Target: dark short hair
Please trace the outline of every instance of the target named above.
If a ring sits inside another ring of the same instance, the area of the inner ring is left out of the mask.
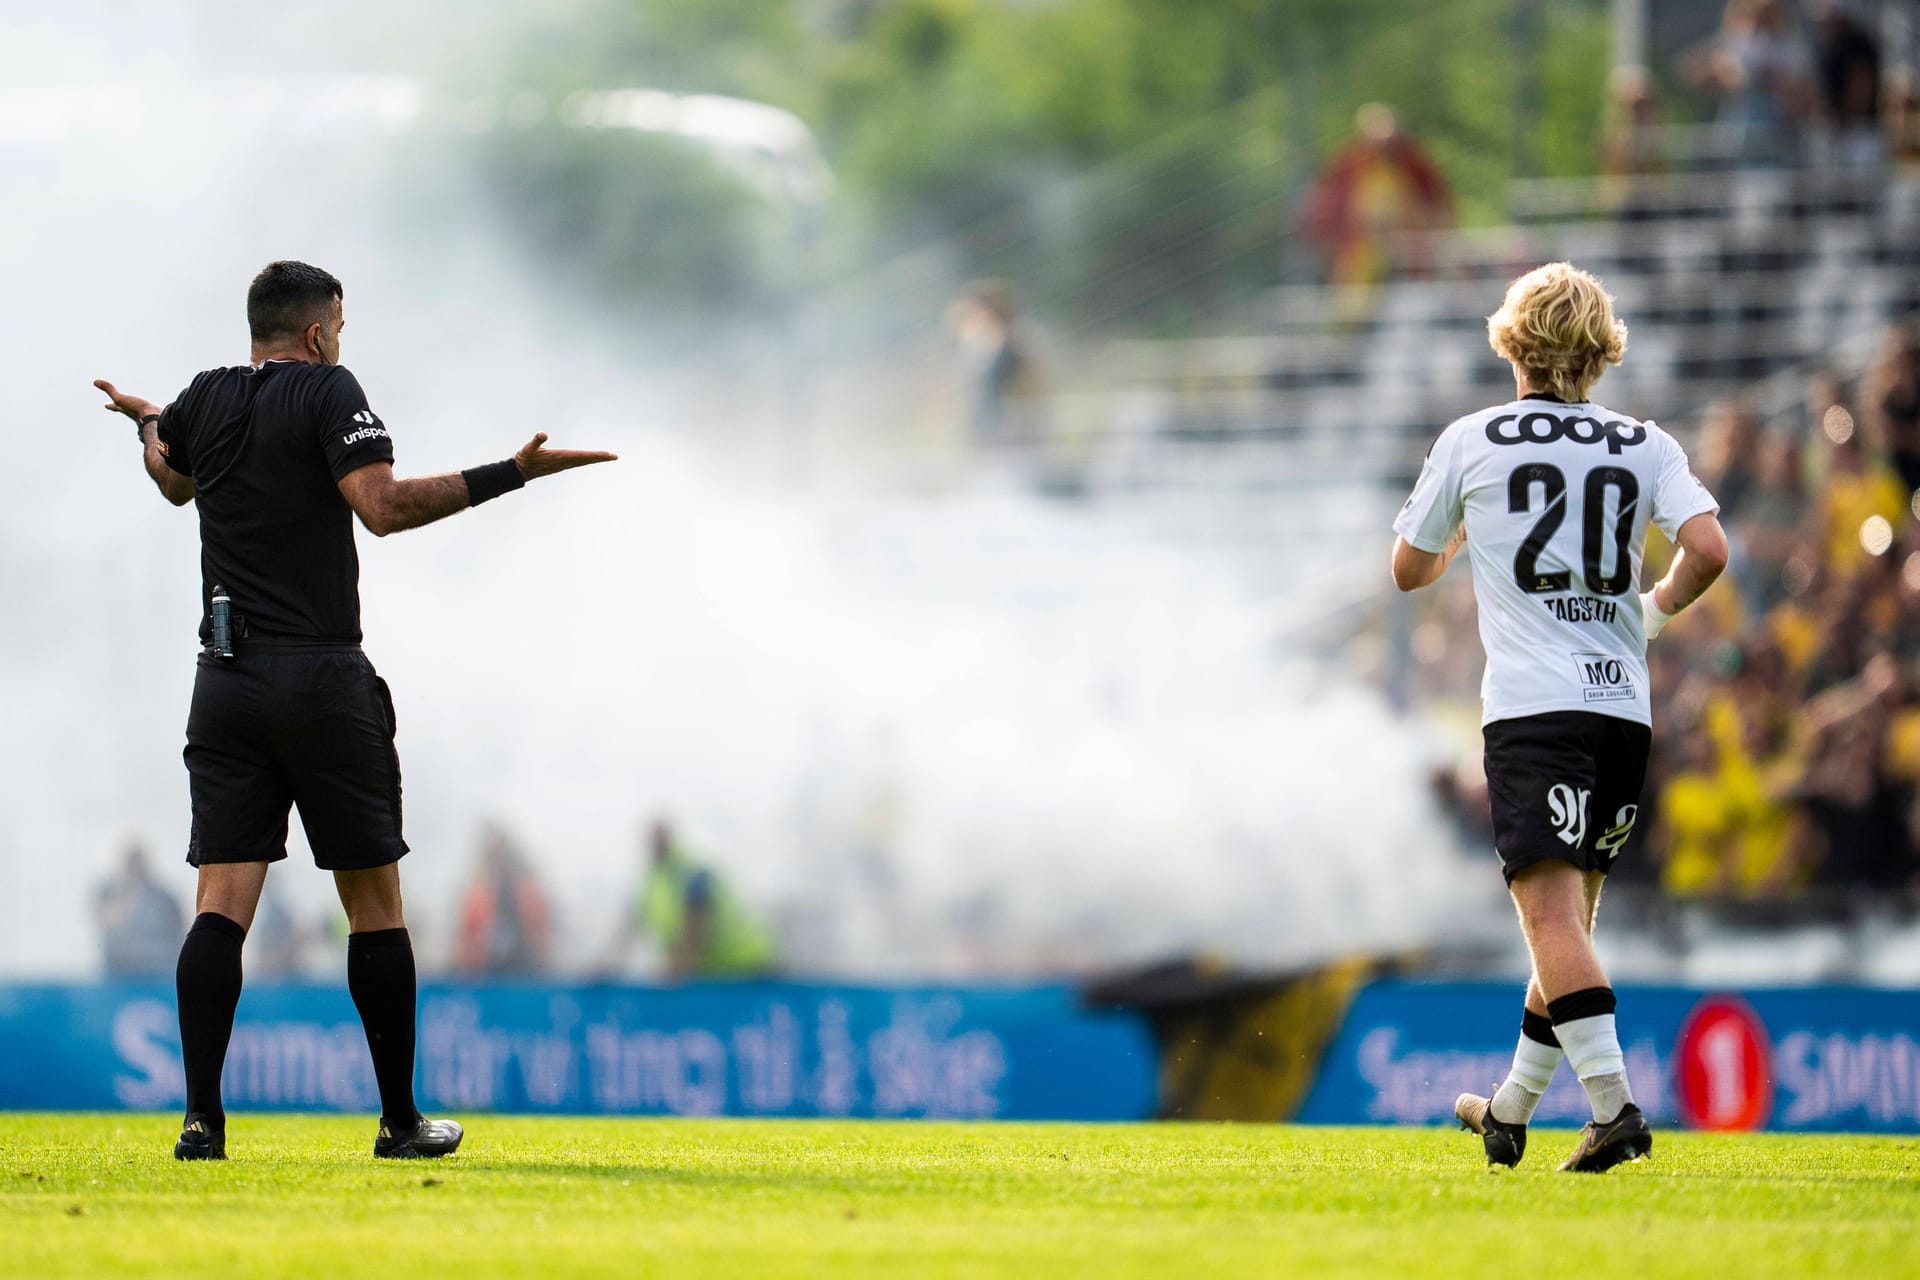
[[[323,319],[332,300],[343,298],[343,288],[339,280],[327,271],[298,261],[284,260],[271,262],[254,277],[248,290],[247,315],[251,338],[257,342],[305,332],[308,326]]]

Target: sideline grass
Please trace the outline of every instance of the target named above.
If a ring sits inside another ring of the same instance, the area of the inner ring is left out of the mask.
[[[1502,1273],[1687,1277],[1920,1275],[1920,1141],[1896,1138],[1657,1135],[1655,1159],[1592,1178],[1552,1172],[1574,1135],[1540,1129],[1520,1171],[1487,1171],[1470,1135],[1432,1130],[1162,1125],[1127,1126],[473,1118],[464,1150],[441,1162],[373,1162],[368,1120],[249,1115],[230,1120],[228,1163],[179,1165],[171,1157],[174,1116],[0,1114],[0,1276],[478,1277],[1096,1275],[1490,1276]]]

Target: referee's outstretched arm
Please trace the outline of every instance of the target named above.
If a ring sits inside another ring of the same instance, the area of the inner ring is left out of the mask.
[[[158,439],[158,424],[163,408],[139,396],[119,391],[111,382],[100,378],[92,384],[109,396],[108,411],[122,413],[134,421],[142,444],[145,470],[168,501],[177,507],[194,500],[196,489],[192,478],[173,469],[166,459],[166,448]]]
[[[374,462],[350,472],[338,481],[340,491],[364,526],[377,537],[424,526],[523,486],[528,481],[578,467],[616,460],[614,452],[547,449],[547,435],[539,432],[510,459],[454,473],[403,479],[395,478],[391,462]]]

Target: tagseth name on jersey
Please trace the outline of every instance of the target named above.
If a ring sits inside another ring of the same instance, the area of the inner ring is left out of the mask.
[[[1651,724],[1642,615],[1636,599],[1646,532],[1651,523],[1673,538],[1685,522],[1719,507],[1690,469],[1680,444],[1655,424],[1631,419],[1594,404],[1567,404],[1536,396],[1469,415],[1452,423],[1436,440],[1394,528],[1411,546],[1439,553],[1464,524],[1487,662],[1483,688],[1483,723],[1562,710],[1591,710]]]
[[[1553,597],[1542,602],[1559,622],[1586,622],[1599,621],[1607,623],[1616,623],[1618,606],[1615,602],[1598,600],[1586,597]]]

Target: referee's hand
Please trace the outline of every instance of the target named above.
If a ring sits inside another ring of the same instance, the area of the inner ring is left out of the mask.
[[[161,412],[161,407],[141,397],[120,391],[110,382],[103,379],[95,379],[93,385],[109,397],[109,403],[103,407],[109,411],[121,413],[137,422],[143,417]]]
[[[611,452],[578,450],[555,450],[544,448],[548,437],[546,433],[540,432],[514,455],[514,461],[525,480],[529,481],[569,469],[617,460],[617,455]]]

